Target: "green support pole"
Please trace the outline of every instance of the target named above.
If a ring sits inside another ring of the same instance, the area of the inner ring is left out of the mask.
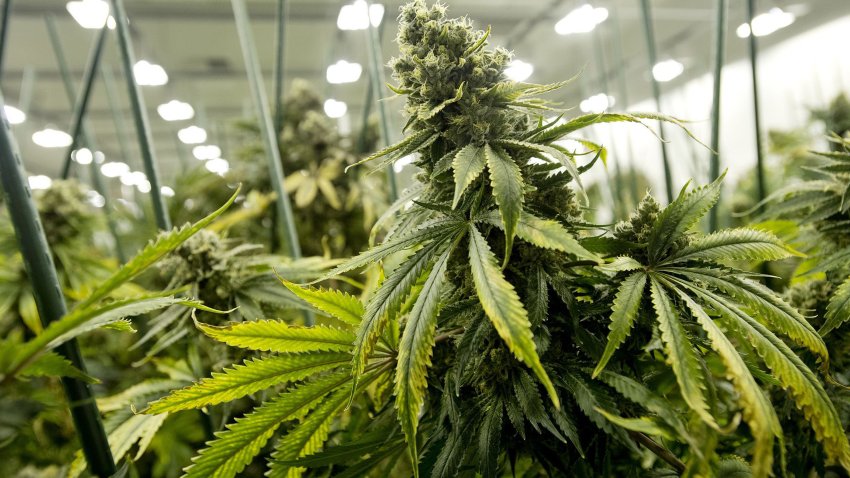
[[[622,39],[620,33],[619,13],[617,11],[616,5],[612,5],[613,13],[613,18],[610,20],[615,23],[612,29],[613,35],[613,46],[612,50],[614,63],[621,66],[617,70],[618,90],[619,102],[622,108],[628,107],[629,102],[625,66],[622,50]],[[631,135],[627,133],[626,137],[627,149],[630,164],[629,177],[629,187],[634,207],[637,206],[641,198],[638,190],[637,177],[634,159],[635,155]]]
[[[4,0],[2,20],[0,18],[0,74],[2,74],[3,69],[9,24],[9,20],[11,15],[12,0]]]
[[[757,173],[758,201],[762,201],[767,195],[767,191],[765,174],[763,162],[763,148],[761,136],[759,98],[757,72],[757,41],[755,35],[751,33],[749,36],[749,54],[752,78],[753,98],[754,120],[756,147],[756,169]],[[752,25],[752,21],[755,15],[755,0],[748,0],[747,5],[747,20],[749,25]]]
[[[285,36],[288,6],[287,0],[278,0],[277,9],[277,44],[274,68],[275,68],[274,99],[274,130],[278,139],[283,127],[284,112],[283,91],[284,84],[285,48]]]
[[[103,65],[101,69],[101,73],[107,98],[112,116],[116,134],[123,161],[130,163],[130,155],[129,142],[125,133],[129,129],[126,121],[118,106],[118,94],[112,69],[107,65]]]
[[[644,26],[644,30],[650,66],[650,78],[652,87],[652,91],[657,111],[661,112],[661,93],[659,84],[652,73],[652,69],[657,62],[656,42],[655,41],[649,0],[641,0],[642,13]],[[668,203],[672,202],[674,198],[674,194],[672,182],[672,174],[666,144],[664,141],[660,142],[665,183],[665,189]],[[659,120],[659,131],[661,138],[665,137],[664,128],[664,123]]]
[[[368,134],[369,116],[371,113],[371,108],[373,101],[373,90],[371,86],[371,79],[370,82],[366,89],[366,95],[361,118],[361,128],[356,145],[356,151],[361,154],[366,152],[366,139]]]
[[[52,16],[48,16],[46,20],[48,33],[57,62],[68,102],[72,105],[81,103],[75,100],[75,90],[64,52],[57,31],[55,20]],[[90,172],[94,189],[104,198],[104,209],[108,228],[115,243],[115,251],[118,258],[122,263],[126,261],[126,255],[122,245],[112,213],[111,202],[108,192],[102,181],[97,163],[93,158],[90,164]],[[77,123],[79,129],[78,133],[82,140],[82,144],[89,148],[93,153],[99,149],[94,136],[87,127],[82,115]],[[102,30],[98,35],[97,43],[102,43]],[[96,44],[94,49],[100,48]],[[63,175],[63,180],[68,177]]]
[[[82,127],[99,65],[105,43],[108,28],[104,25],[97,33],[94,40],[84,74],[80,93],[76,96],[77,100],[74,104],[74,116],[69,130],[72,138],[72,143],[68,148],[66,153],[61,176],[62,179],[67,179],[70,174],[72,162],[72,154],[78,145]]]
[[[301,258],[301,249],[297,234],[289,197],[283,186],[285,175],[282,165],[278,143],[273,130],[273,124],[265,91],[262,83],[261,72],[247,13],[243,0],[231,0],[242,52],[257,114],[267,156],[269,162],[270,174],[276,195],[276,205],[280,223],[285,229],[284,234],[288,255],[294,258]]]
[[[381,134],[385,146],[389,146],[391,143],[389,120],[385,104],[381,100],[381,89],[386,82],[383,68],[381,64],[382,56],[378,29],[372,26],[370,21],[367,30],[369,47],[370,77],[373,93],[374,100],[377,101],[377,109],[379,114]],[[398,196],[398,189],[394,170],[392,164],[387,166],[386,172],[389,192],[388,193],[390,203],[394,203]],[[366,0],[367,8],[371,8],[371,2]]]
[[[715,152],[711,154],[709,180],[714,181],[720,174],[720,163],[719,150],[721,85],[722,71],[725,59],[727,28],[727,22],[728,0],[717,0],[717,15],[715,57],[713,77],[713,89],[711,119],[711,149]],[[716,203],[709,213],[709,231],[714,233],[718,228],[718,207]]]
[[[33,289],[40,318],[45,327],[65,315],[67,311],[52,258],[26,178],[17,145],[14,140],[4,110],[5,100],[0,92],[0,116],[2,120],[0,135],[0,183],[5,194],[8,211],[17,236],[20,249]],[[89,468],[94,475],[105,478],[114,474],[116,470],[105,431],[89,384],[74,378],[62,377],[61,381],[69,403],[69,409]],[[84,373],[85,366],[76,340],[72,340],[57,346],[57,351]]]
[[[136,126],[140,150],[147,178],[151,185],[151,197],[157,225],[161,230],[171,230],[171,223],[166,205],[162,196],[158,170],[148,116],[143,97],[134,77],[133,68],[135,61],[126,12],[124,8],[123,0],[112,0],[112,11],[116,22],[122,61],[127,86]]]
[[[594,56],[596,57],[600,78],[599,82],[602,86],[605,94],[610,96],[610,85],[608,81],[606,64],[600,29],[596,28],[593,32],[593,40]],[[617,179],[611,187],[615,190],[612,195],[616,202],[612,210],[615,211],[615,217],[618,217],[625,208],[623,193],[625,189],[623,182],[624,179],[621,167],[617,158],[614,158],[614,173]],[[608,134],[609,145],[613,147],[613,138],[609,129]],[[608,177],[610,186],[610,175]]]

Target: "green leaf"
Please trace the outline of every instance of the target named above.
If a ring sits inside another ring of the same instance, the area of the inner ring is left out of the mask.
[[[216,439],[207,443],[208,447],[201,450],[193,460],[193,464],[185,469],[187,478],[232,478],[238,475],[259,453],[277,429],[287,421],[304,417],[321,402],[326,395],[343,387],[351,378],[349,371],[342,370],[283,392],[274,398],[265,402],[243,417],[228,425],[226,430],[216,433]]]
[[[850,277],[840,285],[827,305],[826,315],[826,320],[819,332],[821,336],[824,336],[833,330],[837,328],[850,319]]]
[[[417,281],[445,246],[442,242],[434,241],[421,249],[392,272],[378,289],[367,305],[363,320],[357,331],[357,336],[354,343],[353,372],[356,376],[361,374],[366,364],[368,357],[381,334],[385,325],[392,315],[396,314],[404,301],[411,293]]]
[[[445,273],[452,250],[450,247],[437,259],[427,278],[408,318],[399,347],[395,378],[395,391],[399,422],[405,435],[414,469],[414,475],[418,477],[418,450],[416,437],[420,410],[424,402],[427,385],[426,377],[427,371],[430,366],[441,293],[445,283]]]
[[[612,261],[596,266],[599,269],[611,273],[623,272],[643,269],[643,265],[633,258],[626,256],[617,256]]]
[[[628,336],[637,316],[646,286],[646,274],[642,272],[635,272],[629,276],[620,284],[612,306],[611,321],[609,329],[608,341],[602,356],[593,372],[592,377],[595,378],[603,370],[614,353]]]
[[[664,264],[692,261],[715,261],[721,259],[730,260],[769,261],[781,259],[791,256],[802,256],[802,254],[790,248],[772,233],[753,229],[735,228],[715,232],[695,239],[690,244],[663,261]]]
[[[493,190],[493,195],[499,210],[504,226],[506,240],[504,264],[508,263],[513,241],[516,233],[516,228],[523,206],[524,200],[522,175],[519,167],[504,149],[486,144],[484,149],[490,174],[491,183]]]
[[[676,199],[661,212],[650,234],[648,241],[648,253],[651,264],[659,261],[675,241],[682,237],[719,199],[721,184],[726,172],[710,184],[693,190],[689,194],[682,191]]]
[[[601,258],[586,249],[557,221],[539,218],[525,211],[521,211],[516,228],[516,235],[523,240],[539,247],[573,254],[580,259],[602,262]],[[484,218],[490,223],[504,230],[504,224],[496,211],[492,211]]]
[[[386,156],[395,159],[410,153],[418,149],[419,145],[427,140],[433,134],[428,130],[420,130],[406,137],[399,142],[372,154],[364,159],[346,167],[345,170],[347,172],[349,168]]]
[[[782,437],[782,432],[778,417],[769,399],[755,380],[736,348],[700,305],[680,288],[672,287],[690,310],[693,316],[705,331],[713,349],[717,352],[724,364],[727,376],[732,382],[738,394],[744,413],[744,417],[756,442],[753,454],[753,467],[755,476],[764,477],[770,476],[774,437]],[[670,286],[670,282],[664,281]]]
[[[670,440],[675,439],[675,437],[666,427],[659,423],[657,418],[651,417],[625,418],[598,407],[595,410],[603,416],[613,424],[624,429],[649,435],[658,436]]]
[[[470,144],[459,150],[452,161],[452,165],[454,172],[455,185],[454,196],[452,203],[452,209],[456,208],[460,200],[463,193],[470,184],[479,176],[486,166],[486,159],[483,147]]]
[[[527,314],[513,286],[505,279],[487,242],[475,226],[470,225],[469,252],[470,265],[477,295],[486,314],[507,346],[517,358],[532,369],[543,384],[556,408],[560,408],[560,401],[552,383],[543,367],[537,352]]]
[[[196,322],[197,327],[209,337],[232,346],[261,351],[267,351],[281,353],[292,353],[326,351],[349,351],[355,336],[350,332],[329,326],[319,325],[308,327],[291,326],[280,320],[262,320],[230,324],[225,326],[214,326]]]
[[[838,413],[816,375],[804,363],[780,338],[728,300],[705,289],[690,288],[725,319],[725,323],[741,337],[752,345],[774,376],[791,394],[797,405],[804,413],[815,432],[816,437],[823,445],[828,457],[837,462],[846,470],[850,472],[850,444],[844,432]]]
[[[246,360],[244,364],[225,369],[221,372],[213,372],[210,377],[183,389],[175,391],[168,396],[151,403],[145,413],[152,414],[199,408],[229,401],[263,390],[275,385],[301,380],[314,374],[335,368],[350,360],[350,354],[335,352],[272,356]]]
[[[168,415],[162,414],[160,415],[132,415],[115,429],[109,433],[108,438],[111,453],[116,461],[121,461],[134,444],[138,443],[138,449],[133,460],[138,460],[146,450],[153,437],[162,425]],[[86,467],[86,463],[82,453],[78,453],[67,475],[69,477],[78,476]]]
[[[358,326],[362,320],[364,312],[364,307],[362,303],[358,298],[339,290],[304,287],[294,284],[281,278],[281,281],[291,292],[317,309],[349,325]]]
[[[458,101],[463,97],[463,89],[466,83],[465,82],[461,82],[457,89],[454,97],[445,100],[435,107],[429,109],[427,103],[422,105],[417,115],[418,119],[425,121],[430,119],[445,108],[445,107]]]
[[[71,377],[89,383],[98,383],[99,381],[83,372],[72,364],[68,359],[54,352],[49,352],[39,356],[28,365],[21,370],[18,375],[23,378],[28,377]]]
[[[650,274],[650,287],[653,306],[667,357],[667,361],[670,365],[676,377],[682,397],[692,410],[705,422],[714,428],[718,427],[710,411],[704,395],[703,385],[706,381],[696,350],[686,333],[681,321],[680,315],[654,274]]]
[[[573,161],[569,156],[557,148],[550,146],[533,142],[529,142],[513,140],[503,140],[498,143],[502,144],[538,152],[546,154],[563,166],[575,180],[580,190],[584,196],[585,202],[587,202],[587,198],[585,190],[581,180],[580,173]]]

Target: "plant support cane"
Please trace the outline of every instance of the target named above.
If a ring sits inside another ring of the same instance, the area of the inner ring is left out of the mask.
[[[713,87],[711,121],[711,130],[710,175],[709,180],[713,181],[720,175],[719,140],[721,87],[722,71],[725,59],[725,48],[727,30],[726,19],[728,7],[728,0],[717,0],[717,14],[715,60],[713,76]],[[709,231],[714,233],[718,228],[718,208],[716,204],[709,213]]]
[[[2,130],[0,134],[0,181],[6,196],[7,206],[17,237],[28,275],[31,280],[39,315],[45,327],[50,323],[61,318],[67,311],[50,252],[28,185],[16,144],[11,133],[6,115],[2,111]],[[105,431],[90,386],[84,382],[74,378],[62,377],[62,384],[69,403],[69,407],[84,455],[93,474],[103,478],[115,474],[115,466]],[[57,347],[57,351],[84,373],[85,368],[76,340],[71,340]],[[6,103],[0,92],[0,112]]]

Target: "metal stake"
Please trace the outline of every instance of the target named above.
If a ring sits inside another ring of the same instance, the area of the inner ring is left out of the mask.
[[[644,29],[650,65],[650,77],[653,95],[657,111],[661,112],[661,93],[659,84],[652,73],[652,69],[657,63],[657,55],[649,0],[641,0],[642,13],[644,24]],[[665,189],[668,203],[673,201],[674,195],[672,181],[672,174],[666,144],[664,141],[660,142],[665,183]],[[659,121],[659,131],[661,138],[665,137],[664,129],[664,122]]]
[[[713,181],[719,176],[720,166],[719,148],[721,87],[722,71],[725,60],[725,47],[727,31],[727,20],[728,0],[717,0],[717,14],[715,60],[713,76],[712,116],[711,149],[715,152],[710,154],[710,164],[709,181]],[[709,232],[717,231],[718,226],[718,207],[716,203],[709,213]]]
[[[26,269],[31,282],[40,318],[45,327],[65,315],[67,311],[49,247],[27,182],[18,148],[13,138],[4,109],[5,102],[0,92],[0,116],[2,120],[0,135],[0,183],[5,194],[8,211],[15,230]],[[69,408],[81,445],[84,456],[92,473],[100,477],[112,476],[116,470],[105,431],[89,383],[63,376],[61,380],[69,403]],[[57,347],[57,351],[84,373],[85,366],[76,340],[70,340]]]
[[[749,38],[749,53],[752,77],[754,120],[756,147],[756,164],[758,195],[757,200],[760,202],[767,196],[767,191],[764,167],[763,162],[763,147],[761,138],[760,115],[757,70],[757,41],[755,36],[751,31]],[[755,15],[755,0],[748,0],[747,5],[747,17],[748,25],[752,26],[752,22]]]
[[[277,11],[277,47],[275,59],[275,67],[274,102],[275,106],[274,113],[274,130],[278,139],[283,127],[284,113],[283,91],[284,79],[284,72],[285,36],[288,8],[288,4],[287,0],[278,0]]]
[[[4,0],[2,20],[0,18],[0,74],[2,74],[3,68],[3,62],[5,58],[5,49],[7,42],[9,23],[11,14],[12,0]]]
[[[126,12],[124,8],[123,0],[112,0],[112,10],[116,21],[122,60],[127,86],[135,121],[140,150],[147,177],[151,185],[151,197],[157,226],[164,231],[172,228],[166,205],[161,193],[161,188],[149,121],[143,97],[134,77],[133,68],[135,61]]]

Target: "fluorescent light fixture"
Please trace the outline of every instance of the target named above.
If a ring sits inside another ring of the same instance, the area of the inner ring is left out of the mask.
[[[163,186],[159,189],[161,189],[161,194],[166,197],[172,197],[175,195],[175,191],[170,187],[166,186]]]
[[[614,105],[615,99],[611,96],[604,93],[599,93],[581,101],[579,106],[582,112],[589,113],[602,113]]]
[[[106,162],[101,167],[101,171],[104,176],[110,178],[115,178],[120,177],[130,171],[130,169],[128,165],[122,162]]]
[[[413,154],[409,154],[399,159],[393,164],[393,168],[396,173],[400,173],[406,166],[413,163],[416,159]]]
[[[200,144],[206,141],[207,137],[206,131],[202,128],[193,125],[179,130],[178,135],[179,140],[185,144]]]
[[[157,64],[152,63],[145,60],[139,60],[133,67],[134,76],[138,84],[142,86],[160,86],[165,85],[168,81],[168,76],[162,66]]]
[[[161,118],[166,121],[181,121],[190,119],[194,117],[194,110],[190,104],[174,99],[157,107],[157,111]]]
[[[80,0],[78,1],[69,1],[66,5],[67,10],[80,26],[86,29],[99,29],[103,28],[105,21],[109,29],[115,29],[115,21],[113,17],[109,15],[110,8],[108,3],[104,0]]]
[[[368,6],[366,0],[355,0],[352,4],[342,6],[337,21],[337,25],[340,30],[360,30],[367,29],[370,24],[374,27],[380,25],[385,10],[383,5],[374,3]]]
[[[507,77],[511,80],[518,82],[524,81],[530,77],[534,70],[533,65],[524,61],[514,59],[507,67],[504,72]]]
[[[10,124],[15,125],[25,122],[26,118],[26,114],[19,109],[9,105],[4,105],[4,110],[6,117]]]
[[[137,188],[141,193],[149,193],[151,190],[151,185],[149,181],[145,180],[135,185]]]
[[[339,61],[331,65],[327,68],[326,77],[327,81],[332,84],[340,84],[356,82],[360,78],[362,71],[361,65],[357,63],[352,63],[345,60],[339,60]]]
[[[95,151],[93,155],[94,160],[96,164],[103,164],[105,160],[105,155],[100,151]]]
[[[38,145],[45,148],[58,148],[71,146],[72,141],[71,136],[65,132],[48,127],[42,130],[33,133],[32,138],[33,142]]]
[[[52,184],[52,180],[50,177],[43,175],[28,176],[28,183],[31,190],[39,190],[48,189]]]
[[[751,30],[756,37],[765,36],[790,25],[797,19],[793,13],[783,11],[781,8],[771,8],[768,12],[760,14],[753,18],[752,23],[752,27],[746,23],[742,24],[736,29],[736,33],[739,38],[745,38],[749,37]]]
[[[605,21],[608,16],[608,10],[604,8],[595,8],[588,4],[584,4],[568,13],[568,14],[556,23],[555,28],[556,33],[560,35],[565,35],[590,32],[599,24]]]
[[[662,82],[670,81],[682,74],[684,67],[682,63],[672,59],[668,59],[660,62],[653,66],[652,71],[653,76],[657,81]]]
[[[97,208],[102,208],[105,204],[105,200],[104,196],[93,190],[90,190],[86,192],[87,199],[90,204]]]
[[[90,164],[93,160],[93,153],[87,148],[80,148],[82,149],[75,150],[72,155],[73,159],[78,163],[82,165],[86,165]]]
[[[128,171],[120,176],[121,183],[127,186],[136,186],[147,181],[147,177],[143,172],[137,171],[132,172]]]
[[[346,114],[347,110],[347,103],[333,99],[329,99],[324,102],[324,110],[327,116],[331,118],[341,118]]]
[[[199,160],[212,160],[221,157],[221,151],[219,147],[215,145],[200,145],[195,147],[194,147],[192,151],[195,158]]]
[[[229,162],[222,158],[215,158],[206,162],[205,166],[207,170],[213,173],[221,175],[225,174],[229,169]]]

